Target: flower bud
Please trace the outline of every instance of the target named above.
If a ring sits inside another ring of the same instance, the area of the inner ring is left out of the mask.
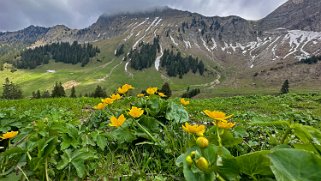
[[[197,168],[198,168],[202,171],[206,171],[208,168],[208,162],[204,157],[200,157],[197,161],[196,159],[196,164]]]
[[[198,137],[196,141],[196,144],[201,148],[206,148],[207,147],[209,143],[207,138],[203,137]]]
[[[196,151],[192,151],[190,154],[191,158],[194,158],[196,154]]]
[[[191,156],[187,156],[185,159],[188,165],[192,165],[193,163],[192,157]]]

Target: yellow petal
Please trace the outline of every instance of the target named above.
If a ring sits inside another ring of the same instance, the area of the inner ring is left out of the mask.
[[[7,139],[14,138],[18,133],[18,131],[9,131],[11,132],[4,133],[1,138],[3,139]]]

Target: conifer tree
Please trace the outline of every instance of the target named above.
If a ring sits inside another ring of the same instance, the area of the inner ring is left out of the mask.
[[[76,96],[77,98],[76,93],[74,85],[71,89],[71,92],[70,97],[72,98],[76,98]]]
[[[44,91],[41,97],[44,98],[50,98],[51,97],[49,91],[47,90],[45,91]]]
[[[40,90],[37,90],[36,94],[36,98],[39,99],[41,98],[41,95]]]
[[[93,93],[92,97],[98,98],[99,97],[107,97],[107,93],[106,92],[101,86],[97,85],[97,86],[94,93]]]
[[[160,92],[164,93],[167,97],[165,98],[167,98],[171,97],[172,93],[172,92],[168,83],[166,82],[162,85],[162,89],[161,87]]]
[[[65,94],[64,87],[63,87],[61,82],[60,81],[58,85],[57,81],[52,92],[51,97],[63,97],[67,96]]]
[[[18,87],[20,86],[15,85],[14,83],[10,82],[9,78],[7,78],[6,77],[5,82],[3,85],[3,89],[2,98],[7,99],[18,99],[22,98],[22,90]]]
[[[283,94],[287,94],[289,91],[289,81],[287,80],[285,80],[282,86],[280,91],[282,95]]]

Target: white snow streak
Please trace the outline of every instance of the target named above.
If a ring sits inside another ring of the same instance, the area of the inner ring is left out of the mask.
[[[178,42],[177,44],[174,39],[170,34],[170,38],[174,45],[177,46],[178,46]]]
[[[155,68],[158,72],[159,71],[160,63],[160,59],[162,58],[163,54],[163,49],[161,45],[160,43],[160,45],[161,55],[156,58],[155,63]]]

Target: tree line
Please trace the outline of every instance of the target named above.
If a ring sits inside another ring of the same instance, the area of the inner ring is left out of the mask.
[[[321,61],[321,55],[317,56],[314,55],[308,58],[302,59],[301,60],[299,63],[304,64],[315,64],[319,61]]]
[[[198,72],[202,75],[204,74],[205,68],[203,61],[199,60],[198,59],[191,56],[186,57],[182,57],[181,53],[179,51],[175,54],[172,50],[170,51],[166,49],[161,59],[160,65],[165,68],[168,76],[174,77],[179,76],[179,78],[182,78],[184,74],[186,74],[191,70],[194,74]]]
[[[154,39],[152,44],[146,43],[146,44],[142,42],[139,45],[137,49],[131,50],[128,56],[129,59],[131,59],[130,64],[131,67],[136,70],[140,70],[151,67],[154,63],[156,58],[157,52],[160,52],[159,37],[154,38]]]
[[[65,42],[55,43],[48,45],[37,47],[33,49],[28,49],[22,52],[20,60],[16,61],[14,65],[18,68],[27,69],[33,69],[40,65],[44,64],[48,64],[50,59],[54,59],[57,62],[61,62],[70,64],[74,64],[81,63],[82,68],[89,62],[90,58],[95,57],[97,53],[101,53],[98,47],[94,47],[93,45],[88,43],[82,45],[75,41],[71,44]]]

